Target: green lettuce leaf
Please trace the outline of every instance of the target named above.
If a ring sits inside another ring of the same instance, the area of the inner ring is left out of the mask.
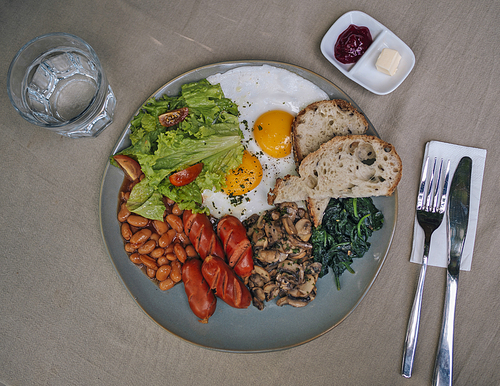
[[[131,121],[130,138],[132,145],[120,152],[133,158],[139,162],[145,178],[132,189],[127,205],[130,211],[151,219],[161,219],[165,209],[162,196],[166,196],[178,203],[181,208],[208,213],[208,209],[203,207],[202,192],[207,189],[218,191],[224,187],[226,174],[241,164],[244,148],[241,142],[243,135],[239,127],[237,105],[224,96],[220,85],[212,85],[205,79],[198,82],[186,84],[181,87],[182,94],[178,97],[164,96],[158,99],[150,98],[142,107],[140,111]],[[204,164],[203,170],[195,181],[185,186],[179,187],[173,186],[168,179],[168,175],[200,162]],[[189,113],[185,120],[170,128],[165,128],[159,124],[158,116],[168,111],[183,107],[189,107]]]

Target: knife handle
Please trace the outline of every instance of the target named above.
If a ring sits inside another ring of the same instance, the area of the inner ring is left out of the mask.
[[[404,345],[401,373],[406,379],[411,377],[418,336],[422,303],[425,278],[427,266],[427,259],[428,261],[427,253],[424,253],[416,290],[408,324]]]
[[[441,333],[437,350],[432,383],[433,386],[451,386],[453,382],[453,351],[454,329],[454,324],[456,304],[456,300],[458,285],[458,276],[453,276],[447,271],[447,283]]]

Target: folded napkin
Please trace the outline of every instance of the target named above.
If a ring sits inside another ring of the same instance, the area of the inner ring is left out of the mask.
[[[475,240],[483,177],[484,173],[486,154],[486,150],[477,148],[461,146],[435,141],[431,141],[426,144],[423,165],[427,156],[429,156],[429,167],[432,168],[432,163],[435,156],[439,161],[442,157],[445,161],[450,158],[450,173],[449,186],[451,186],[452,177],[461,158],[468,155],[472,160],[471,190],[470,196],[469,219],[466,238],[462,255],[460,269],[466,271],[470,271]],[[428,262],[428,265],[446,268],[448,264],[447,227],[446,214],[440,226],[432,235]],[[412,253],[409,261],[421,264],[423,255],[424,233],[418,223],[415,215],[414,231]]]

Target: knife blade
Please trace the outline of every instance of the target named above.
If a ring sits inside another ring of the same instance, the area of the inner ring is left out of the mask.
[[[469,215],[470,195],[470,188],[472,169],[472,161],[470,157],[463,157],[460,161],[457,167],[452,180],[449,197],[447,218],[448,250],[447,282],[442,327],[436,357],[432,384],[438,386],[448,385],[451,386],[453,382],[453,353],[454,325],[456,302],[460,264],[467,233]]]

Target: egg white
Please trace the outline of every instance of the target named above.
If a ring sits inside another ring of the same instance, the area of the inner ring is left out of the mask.
[[[222,192],[204,191],[203,196],[204,205],[208,208],[213,216],[219,218],[227,214],[231,214],[243,220],[251,215],[272,208],[267,203],[267,193],[273,188],[278,177],[283,177],[288,174],[296,175],[295,166],[292,154],[283,158],[274,158],[264,153],[256,142],[252,132],[254,123],[259,116],[268,111],[275,110],[287,111],[294,116],[312,102],[329,99],[328,95],[316,85],[294,73],[287,70],[267,65],[262,66],[248,66],[240,67],[208,77],[207,80],[212,84],[219,83],[226,97],[234,101],[238,106],[240,113],[239,121],[244,137],[243,143],[246,149],[259,158],[263,169],[263,175],[262,180],[256,188],[242,196],[240,202],[236,204],[228,195]]]

